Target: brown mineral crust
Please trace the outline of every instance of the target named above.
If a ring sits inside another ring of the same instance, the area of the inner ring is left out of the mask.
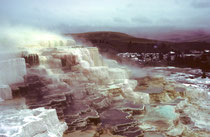
[[[143,77],[145,78],[141,78],[137,79],[138,83],[138,84],[135,90],[139,92],[149,93],[151,103],[163,103],[170,102],[177,98],[178,97],[184,97],[186,96],[185,89],[186,88],[178,87],[175,86],[169,82],[166,82],[163,78],[159,78]]]
[[[134,120],[128,118],[129,116],[129,114],[117,109],[109,109],[100,114],[100,118],[102,123],[102,126],[106,126],[106,127],[111,129],[112,133],[115,134],[119,135],[132,137],[140,135],[142,135],[142,132],[138,127]]]
[[[14,95],[17,95],[13,97],[24,96],[26,99],[26,104],[27,104],[29,108],[33,109],[34,108],[42,107],[49,108],[54,108],[58,111],[57,112],[59,119],[63,119],[64,118],[63,109],[69,105],[71,101],[71,94],[69,94],[69,89],[55,89],[50,91],[50,89],[46,87],[48,85],[52,83],[46,79],[44,79],[41,77],[37,75],[28,75],[25,77],[25,81],[24,85],[16,85],[14,86],[17,87],[12,89]],[[59,94],[57,94],[61,91],[63,91]],[[53,93],[55,94],[50,94]]]
[[[145,134],[144,132],[144,137],[167,137],[165,135],[161,133],[151,132],[146,132]]]
[[[132,115],[140,115],[144,113],[145,112],[145,108],[143,104],[135,104],[131,102],[127,102],[123,104],[123,102],[121,108],[121,109],[126,112],[130,112]]]
[[[73,132],[65,134],[64,135],[63,137],[124,137],[119,135],[114,135],[108,130],[106,130],[98,131],[98,128],[96,126],[92,126],[86,130],[82,131],[80,130]]]
[[[155,125],[156,126],[158,131],[165,130],[167,130],[170,126],[170,124],[166,121],[161,120],[151,121],[148,120],[146,123],[153,125]]]
[[[122,124],[131,123],[132,121],[133,120],[126,118],[130,115],[126,113],[121,111],[122,110],[113,109],[109,109],[111,110],[107,110],[101,113],[100,116],[102,124],[105,125],[116,126],[114,125]]]

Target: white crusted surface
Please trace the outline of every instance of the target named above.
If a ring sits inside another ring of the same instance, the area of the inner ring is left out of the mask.
[[[3,84],[8,85],[16,83],[23,82],[23,77],[26,73],[26,67],[25,60],[22,58],[13,58],[15,59],[10,59],[2,61],[0,61],[0,83]]]
[[[12,93],[11,88],[7,85],[0,85],[0,100],[5,100],[12,99]]]
[[[8,109],[0,112],[0,135],[8,136],[9,137],[30,137],[34,136],[39,137],[62,137],[63,133],[67,128],[67,127],[66,123],[63,123],[59,122],[56,112],[54,109],[50,109],[38,108],[33,110],[27,109],[18,110],[16,109]]]

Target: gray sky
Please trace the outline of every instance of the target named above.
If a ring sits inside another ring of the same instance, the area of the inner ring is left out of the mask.
[[[143,33],[147,34],[161,31],[166,32],[176,30],[203,30],[205,31],[210,30],[210,0],[0,0],[0,24],[23,25],[33,26],[66,33],[92,31],[100,31],[104,30],[109,31],[117,31],[126,32],[132,34],[138,34]]]

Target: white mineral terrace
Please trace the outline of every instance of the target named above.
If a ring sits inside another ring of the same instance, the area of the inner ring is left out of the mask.
[[[126,136],[134,136],[142,134],[145,132],[145,136],[155,135],[166,136],[205,136],[209,134],[210,120],[208,115],[209,111],[208,101],[205,97],[209,93],[205,89],[200,92],[192,88],[187,89],[185,83],[180,84],[178,80],[168,82],[163,78],[165,75],[165,68],[148,69],[144,72],[151,71],[153,75],[159,74],[158,78],[145,77],[136,79],[130,79],[130,71],[124,67],[120,66],[116,61],[102,58],[97,48],[93,47],[85,47],[77,46],[74,40],[66,42],[58,42],[53,44],[49,42],[43,42],[37,46],[33,44],[32,46],[21,46],[22,52],[0,60],[0,136],[17,137],[61,137],[68,128],[69,132],[87,127],[89,121],[101,122],[102,127],[110,126],[115,134]],[[25,102],[18,103],[17,99],[12,97],[12,85],[21,83],[26,84],[26,80],[30,81],[28,85],[29,89]],[[179,76],[168,72],[167,74],[169,80],[174,77],[178,78]],[[58,121],[59,115],[65,122]],[[30,82],[31,78],[36,81]],[[191,83],[196,82],[191,79]],[[205,104],[202,108],[200,104]],[[20,57],[24,55],[25,59]],[[30,86],[35,87],[33,90]]]
[[[13,100],[17,102],[7,101],[3,103],[1,105],[5,105],[3,107],[1,106],[0,109],[0,135],[2,136],[15,137],[61,137],[63,136],[63,132],[67,129],[67,127],[66,123],[60,122],[59,121],[55,110],[53,109],[49,109],[39,108],[31,110],[32,109],[23,108],[24,104],[21,104],[17,105],[19,100]],[[19,108],[17,110],[17,107],[21,107]],[[13,105],[16,104],[15,106]]]
[[[79,85],[83,83],[94,83],[98,85],[111,84],[118,84],[117,87],[121,87],[125,93],[130,94],[135,87],[136,82],[130,80],[126,69],[114,68],[116,69],[109,68],[103,61],[99,53],[97,48],[92,47],[88,48],[62,47],[58,48],[56,44],[56,48],[51,48],[43,46],[43,48],[39,46],[36,49],[36,46],[30,46],[29,50],[27,47],[23,48],[24,54],[33,53],[33,51],[39,55],[40,59],[40,64],[41,65],[37,66],[38,73],[43,72],[44,76],[52,78],[56,82],[61,82],[65,81],[71,86],[75,86]],[[57,117],[55,110],[51,109],[47,110],[43,108],[31,109],[17,109],[14,107],[6,109],[5,103],[7,100],[12,101],[12,95],[10,85],[24,82],[23,76],[27,75],[26,68],[25,60],[18,55],[14,56],[0,61],[0,85],[0,95],[1,101],[4,101],[0,105],[1,111],[0,115],[1,117],[0,134],[4,136],[24,137],[37,136],[35,137],[57,136],[61,136],[66,129],[65,123],[60,123]],[[71,71],[64,72],[62,69],[62,64],[61,59],[64,59],[66,62],[65,68],[71,67]],[[31,71],[27,73],[35,73]]]

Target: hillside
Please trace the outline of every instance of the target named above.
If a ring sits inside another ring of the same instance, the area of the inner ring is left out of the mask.
[[[181,51],[182,52],[190,50],[199,50],[210,49],[210,43],[204,42],[181,42],[177,43],[173,42],[161,41],[149,39],[142,38],[138,38],[124,33],[116,32],[88,32],[86,33],[64,34],[67,36],[71,36],[75,38],[76,40],[84,42],[89,42],[94,46],[98,47],[102,52],[111,52],[109,51],[118,52],[163,52],[165,53],[171,50]],[[154,48],[155,45],[157,45],[157,48]]]
[[[176,34],[177,35],[173,35],[167,36],[169,37],[164,39],[168,41],[177,42],[177,43],[180,42],[205,42],[210,43],[210,34],[180,34],[182,35]]]

